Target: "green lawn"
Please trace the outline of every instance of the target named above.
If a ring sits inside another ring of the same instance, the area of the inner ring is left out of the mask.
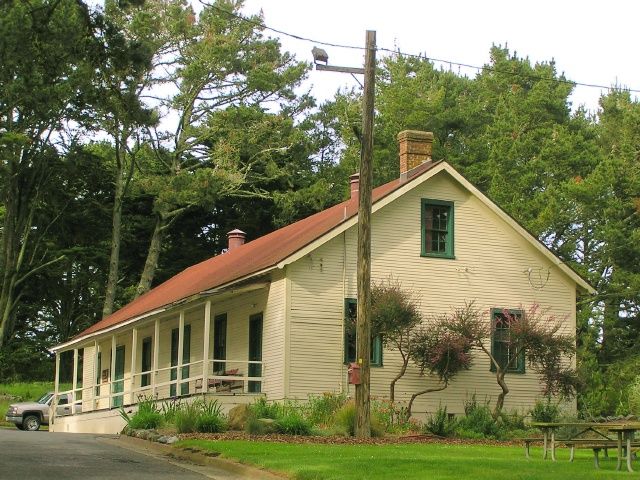
[[[577,480],[585,479],[638,478],[633,473],[615,471],[615,459],[601,460],[601,470],[595,470],[591,451],[579,451],[573,464],[568,462],[568,449],[561,449],[558,453],[558,462],[542,461],[540,448],[533,448],[531,460],[525,459],[523,448],[507,446],[477,446],[429,444],[347,445],[304,444],[286,444],[252,441],[219,441],[185,440],[176,445],[220,452],[224,457],[236,459],[243,463],[261,466],[273,471],[288,473],[293,478],[301,480],[322,479],[356,480],[396,479],[409,480],[416,479],[525,480],[564,479]]]

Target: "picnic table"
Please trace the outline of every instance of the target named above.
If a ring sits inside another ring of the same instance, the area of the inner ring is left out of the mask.
[[[635,441],[635,432],[640,429],[640,422],[534,422],[530,425],[541,430],[543,434],[543,457],[545,460],[550,452],[552,462],[556,460],[555,451],[557,440],[555,435],[557,430],[562,427],[572,427],[579,428],[579,432],[567,439],[562,439],[561,442],[571,446],[570,462],[574,456],[574,450],[578,444],[582,443],[584,448],[591,448],[594,452],[596,469],[599,467],[599,451],[604,450],[606,455],[607,448],[617,446],[617,470],[621,470],[622,460],[625,459],[628,471],[633,472],[632,465],[632,447],[639,446]],[[589,431],[593,433],[599,438],[591,439],[580,438]],[[618,437],[615,441],[606,433],[616,433]],[[525,439],[528,457],[528,442],[532,439]],[[622,455],[624,450],[627,455]]]
[[[616,469],[620,471],[623,457],[622,453],[624,446],[626,449],[626,462],[628,471],[633,473],[632,464],[632,445],[634,442],[635,432],[640,429],[640,422],[633,422],[610,427],[608,431],[617,433],[617,465]]]

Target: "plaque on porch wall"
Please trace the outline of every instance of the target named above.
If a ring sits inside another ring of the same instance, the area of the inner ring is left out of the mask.
[[[101,373],[101,383],[108,383],[109,379],[109,369],[103,369]]]

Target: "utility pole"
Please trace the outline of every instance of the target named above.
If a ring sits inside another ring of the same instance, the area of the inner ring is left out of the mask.
[[[370,406],[370,366],[371,344],[371,215],[373,172],[372,163],[375,84],[376,48],[376,31],[366,31],[365,68],[332,66],[328,66],[328,55],[324,50],[314,47],[312,51],[317,70],[356,74],[364,74],[363,113],[359,187],[357,270],[357,313],[356,336],[356,359],[360,369],[360,383],[355,385],[356,400],[355,398],[356,413],[355,436],[362,438],[371,437]],[[324,65],[317,62],[324,62]]]
[[[363,108],[362,143],[360,165],[359,188],[357,273],[357,305],[356,350],[357,361],[360,365],[361,383],[356,385],[356,415],[355,436],[361,438],[371,437],[370,411],[370,373],[371,327],[371,215],[373,172],[372,166],[374,105],[376,32],[367,30],[366,35],[366,43]]]

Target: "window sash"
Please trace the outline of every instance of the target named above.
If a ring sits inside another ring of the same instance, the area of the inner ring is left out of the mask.
[[[152,344],[152,337],[145,337],[142,342],[142,348],[141,369],[144,373],[151,370]],[[141,375],[141,387],[149,386],[151,382],[151,373],[145,373]]]
[[[524,351],[517,353],[517,357],[509,366],[509,362],[513,360],[516,352],[511,350],[510,343],[510,328],[503,313],[505,309],[491,309],[492,330],[491,345],[491,352],[497,363],[503,368],[508,365],[506,371],[510,373],[525,373],[525,360]],[[509,313],[514,316],[521,317],[524,313],[520,310],[509,310]],[[491,362],[491,371],[496,371],[495,365]]]
[[[214,316],[214,331],[213,358],[217,360],[222,360],[226,359],[226,348],[227,326],[227,314],[225,313]],[[223,374],[226,368],[226,362],[214,362],[213,369],[214,374]]]
[[[345,300],[345,320],[344,343],[344,363],[356,362],[357,353],[356,342],[356,336],[355,329],[349,329],[348,321],[355,323],[357,316],[357,300],[351,298]],[[371,366],[382,366],[382,339],[380,335],[376,335],[371,337],[370,356],[370,362]]]
[[[453,258],[453,202],[424,199],[422,201],[422,218],[421,222],[422,238],[422,256],[435,256]]]

